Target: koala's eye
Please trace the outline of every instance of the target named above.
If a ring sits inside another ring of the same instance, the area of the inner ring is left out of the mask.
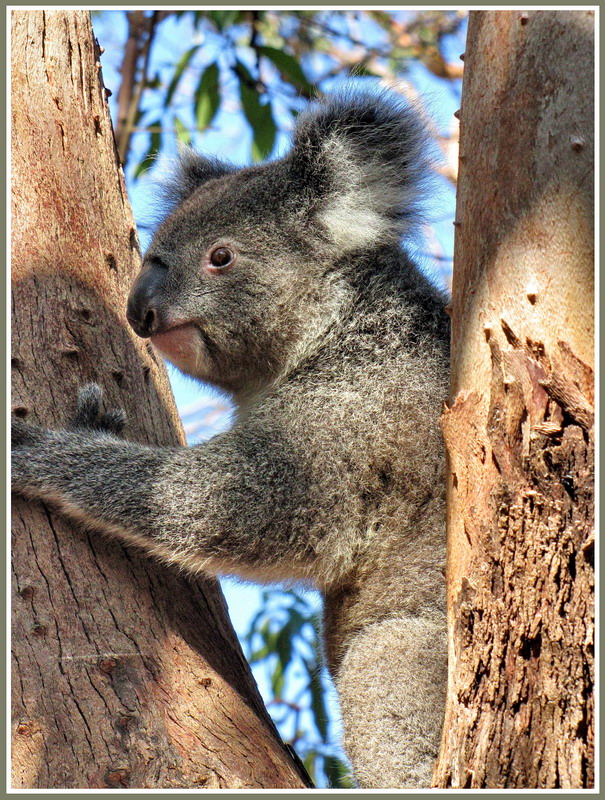
[[[219,247],[212,251],[210,258],[211,265],[217,267],[225,267],[233,261],[234,257],[234,253],[229,248],[223,247]]]
[[[215,248],[210,252],[206,266],[207,271],[215,274],[230,269],[234,264],[236,260],[237,254],[231,247],[225,246],[220,246]]]

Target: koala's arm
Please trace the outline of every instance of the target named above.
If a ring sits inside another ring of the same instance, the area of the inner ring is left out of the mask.
[[[287,452],[276,431],[270,432],[253,423],[239,426],[205,444],[190,448],[154,448],[125,441],[101,429],[93,417],[98,414],[98,395],[87,427],[80,425],[72,430],[49,431],[17,420],[13,420],[12,487],[17,494],[47,501],[66,515],[97,530],[112,534],[129,543],[134,543],[159,556],[193,570],[228,571],[259,579],[277,579],[287,558],[289,573],[303,577],[313,560],[312,549],[304,539],[292,542],[294,520],[301,520],[300,508],[310,508],[304,499],[306,483],[292,454]]]

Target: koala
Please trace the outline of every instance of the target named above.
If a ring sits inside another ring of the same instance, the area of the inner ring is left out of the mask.
[[[192,572],[232,574],[258,582],[301,582],[318,588],[324,598],[324,655],[340,695],[345,747],[360,788],[429,787],[440,741],[446,689],[445,542],[445,461],[438,420],[448,387],[449,337],[446,297],[418,268],[402,244],[418,219],[418,201],[428,169],[427,140],[415,111],[393,95],[349,92],[320,101],[298,117],[290,151],[274,161],[242,169],[188,151],[171,183],[167,213],[156,232],[128,299],[127,318],[132,328],[182,371],[231,394],[237,410],[232,429],[190,449],[150,447],[120,438],[125,419],[119,412],[102,412],[99,388],[93,385],[82,389],[75,418],[67,430],[49,431],[17,419],[13,420],[12,487],[20,495],[45,501],[88,529],[111,535]]]

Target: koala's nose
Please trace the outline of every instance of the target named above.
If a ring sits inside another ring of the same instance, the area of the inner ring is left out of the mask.
[[[126,316],[129,323],[137,335],[144,338],[148,338],[160,330],[160,316],[158,310],[160,299],[160,292],[167,273],[166,268],[152,264],[140,273],[132,288],[128,299]]]
[[[156,331],[158,318],[156,309],[150,308],[139,313],[132,308],[129,303],[127,311],[127,320],[137,335],[143,338],[147,338],[153,335]]]

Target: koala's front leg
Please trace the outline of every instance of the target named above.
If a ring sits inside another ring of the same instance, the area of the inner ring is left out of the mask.
[[[104,414],[100,410],[101,390],[93,383],[80,391],[75,415],[66,430],[51,431],[16,418],[12,419],[11,452],[11,476],[13,492],[34,499],[44,500],[71,517],[92,527],[121,535],[125,538],[141,527],[135,518],[141,509],[141,498],[136,491],[137,478],[143,487],[162,462],[160,451],[124,441],[118,437],[125,424],[125,416],[121,409]]]
[[[76,417],[68,430],[50,431],[17,420],[13,420],[12,491],[27,497],[47,501],[67,516],[94,529],[113,534],[128,543],[135,543],[155,554],[193,570],[238,572],[246,576],[271,579],[282,573],[287,562],[303,571],[314,555],[307,543],[292,544],[291,520],[295,517],[294,505],[304,504],[304,484],[272,435],[259,430],[240,429],[193,448],[154,448],[125,441],[116,436],[124,421],[120,413],[101,414],[99,389],[89,387],[81,393]]]

